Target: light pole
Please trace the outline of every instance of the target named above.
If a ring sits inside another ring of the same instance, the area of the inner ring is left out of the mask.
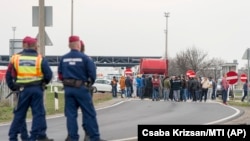
[[[73,35],[73,7],[74,9],[73,4],[73,0],[71,0],[71,35]]]
[[[11,57],[14,53],[14,49],[15,35],[16,27],[14,26],[12,27],[13,33],[13,37],[11,51]]]
[[[169,12],[165,12],[166,22],[166,28],[165,32],[166,36],[165,43],[165,59],[168,59],[168,18],[170,13]]]
[[[39,38],[38,36],[39,40],[39,42],[40,48],[39,46],[40,52],[40,54],[43,56],[45,56],[45,4],[44,0],[39,0]]]

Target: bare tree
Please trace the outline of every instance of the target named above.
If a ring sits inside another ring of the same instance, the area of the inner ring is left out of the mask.
[[[169,73],[172,74],[176,75],[177,74],[185,74],[187,70],[194,70],[198,76],[215,76],[215,77],[220,75],[218,70],[220,70],[220,67],[225,61],[215,58],[209,59],[208,54],[208,53],[196,48],[194,45],[192,48],[188,48],[187,50],[177,53],[176,57],[171,59],[171,61],[169,61]]]
[[[178,69],[180,74],[184,74],[185,75],[187,70],[190,68],[186,65],[188,64],[187,56],[186,52],[182,51],[183,52],[177,53],[176,57],[176,61],[175,64],[176,62],[176,66]]]
[[[168,65],[169,69],[167,70],[169,70],[168,74],[169,76],[178,75],[180,74],[178,67],[177,68],[176,58],[169,58],[169,64]]]

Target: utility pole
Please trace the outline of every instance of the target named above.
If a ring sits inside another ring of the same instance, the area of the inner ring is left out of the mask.
[[[169,12],[165,12],[166,22],[166,30],[165,31],[166,35],[165,44],[165,59],[168,59],[168,18],[170,13]]]
[[[169,65],[168,54],[168,22],[169,12],[165,12],[166,22],[166,28],[165,32],[166,36],[165,43],[165,54],[166,66],[166,70],[165,75],[168,75],[169,69],[168,65],[169,67],[168,63]]]
[[[73,7],[74,9],[73,4],[73,0],[71,0],[71,35],[73,35],[73,10],[74,12]]]
[[[39,39],[39,46],[40,44],[39,51],[40,49],[39,53],[44,57],[45,57],[45,7],[44,0],[39,0],[39,37],[38,35]],[[43,95],[44,101],[44,106],[46,109],[46,91],[45,89],[43,93],[45,94]]]
[[[39,39],[38,38],[39,42],[39,46],[40,45],[39,49],[39,53],[43,56],[45,56],[45,7],[44,0],[39,0],[39,37],[38,35]]]

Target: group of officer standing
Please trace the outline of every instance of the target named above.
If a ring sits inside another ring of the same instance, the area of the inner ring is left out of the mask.
[[[53,141],[53,139],[48,138],[47,133],[46,112],[44,104],[44,86],[50,82],[53,76],[52,71],[45,57],[44,57],[37,52],[38,47],[39,47],[37,39],[28,36],[23,39],[23,51],[12,56],[6,73],[6,81],[9,88],[13,91],[17,91],[17,103],[13,112],[14,116],[9,131],[9,141],[18,141],[18,135],[20,132],[22,141]],[[78,141],[79,139],[77,119],[78,113],[79,107],[83,113],[82,116],[82,127],[88,137],[83,140],[98,141],[103,141],[100,138],[100,134],[94,106],[90,89],[96,78],[96,67],[92,59],[84,53],[84,45],[78,36],[69,36],[69,45],[70,51],[61,57],[58,67],[58,73],[59,79],[63,82],[65,93],[65,110],[66,123],[68,135],[65,141]],[[32,114],[32,127],[31,127],[30,136],[27,131],[26,120],[26,115],[29,107],[31,108]]]

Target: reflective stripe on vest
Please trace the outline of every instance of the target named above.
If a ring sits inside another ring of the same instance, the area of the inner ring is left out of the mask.
[[[42,80],[43,76],[41,68],[42,57],[41,55],[35,56],[29,56],[15,55],[14,60],[15,58],[14,64],[15,70],[16,68],[17,75],[17,79],[16,83],[21,84],[28,84],[33,82],[40,81]]]

